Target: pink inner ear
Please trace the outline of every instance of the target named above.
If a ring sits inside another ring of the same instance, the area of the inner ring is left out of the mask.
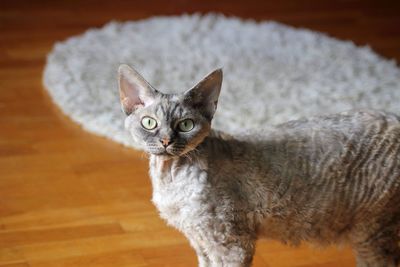
[[[142,102],[133,102],[131,98],[125,97],[125,98],[121,100],[122,105],[127,113],[130,113],[139,108],[144,106]]]
[[[121,77],[120,84],[120,98],[123,108],[126,113],[130,113],[141,106],[143,106],[143,103],[139,96],[139,92],[140,88],[137,87],[140,85],[133,84],[127,79],[123,77]]]

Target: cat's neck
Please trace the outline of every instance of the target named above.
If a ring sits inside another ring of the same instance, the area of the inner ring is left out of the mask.
[[[220,141],[227,140],[232,140],[235,138],[231,135],[229,135],[229,134],[219,130],[212,129],[210,132],[210,133],[207,138],[214,138],[222,140]]]

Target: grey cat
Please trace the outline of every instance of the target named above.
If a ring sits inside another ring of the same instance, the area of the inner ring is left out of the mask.
[[[222,71],[218,69],[207,76],[194,87],[181,94],[164,94],[156,90],[128,65],[121,65],[119,69],[119,85],[122,108],[127,115],[126,126],[135,140],[150,154],[150,172],[153,189],[153,201],[163,218],[187,237],[198,255],[199,266],[251,266],[257,238],[265,237],[296,245],[304,240],[323,245],[347,242],[354,247],[358,267],[398,267],[400,257],[400,118],[393,114],[371,110],[346,112],[334,115],[291,121],[253,133],[231,136],[211,129],[211,122],[216,109],[222,81]]]

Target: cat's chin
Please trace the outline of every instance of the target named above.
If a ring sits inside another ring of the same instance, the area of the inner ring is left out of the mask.
[[[186,146],[185,149],[177,149],[172,146],[166,149],[159,147],[158,148],[150,147],[146,150],[147,153],[151,155],[156,156],[168,158],[177,158],[183,156],[184,156],[193,150],[194,149],[189,146]]]
[[[164,161],[165,160],[170,160],[176,158],[180,157],[178,156],[180,155],[175,155],[165,152],[163,153],[150,153],[151,156],[156,157]]]
[[[161,157],[168,158],[179,157],[179,155],[173,154],[169,152],[166,150],[162,151],[146,151],[151,155]]]

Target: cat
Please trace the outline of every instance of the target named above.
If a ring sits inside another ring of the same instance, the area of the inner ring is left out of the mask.
[[[122,107],[127,116],[125,124],[131,135],[150,155],[150,173],[153,190],[152,200],[164,219],[183,233],[197,253],[199,266],[251,266],[256,240],[263,237],[279,240],[285,243],[296,245],[303,241],[324,245],[343,243],[348,243],[354,248],[358,267],[395,267],[400,263],[400,118],[394,114],[371,110],[358,110],[291,121],[235,136],[211,129],[211,122],[217,107],[222,81],[222,69],[217,69],[208,75],[192,88],[180,94],[165,94],[155,89],[135,70],[124,64],[119,67],[119,88]]]

